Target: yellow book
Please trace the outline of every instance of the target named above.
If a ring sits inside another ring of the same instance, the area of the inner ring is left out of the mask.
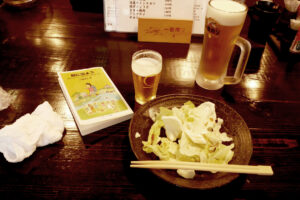
[[[102,67],[95,67],[86,69],[63,72],[58,72],[58,80],[66,100],[75,120],[80,132],[83,136],[96,131],[121,122],[130,119],[134,113],[105,71]]]

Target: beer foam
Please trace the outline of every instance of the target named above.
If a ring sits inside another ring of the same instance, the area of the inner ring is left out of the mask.
[[[207,18],[212,18],[222,25],[229,26],[236,26],[241,24],[244,23],[247,13],[247,7],[244,5],[240,3],[230,0],[214,0],[210,2],[210,6],[208,6],[207,11]]]
[[[140,76],[147,77],[147,76],[151,76],[157,74],[161,72],[162,66],[160,62],[152,58],[149,58],[145,57],[133,61],[132,66],[132,71],[136,74]]]

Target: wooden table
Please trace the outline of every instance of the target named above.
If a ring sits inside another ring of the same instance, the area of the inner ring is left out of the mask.
[[[202,39],[195,37],[191,44],[143,43],[137,41],[136,35],[105,33],[103,27],[103,15],[99,13],[79,12],[73,10],[68,0],[40,0],[35,7],[26,10],[0,9],[0,84],[14,99],[9,108],[0,112],[0,127],[10,124],[23,115],[31,112],[44,101],[48,101],[57,113],[61,115],[65,124],[65,130],[62,140],[52,145],[38,148],[32,156],[17,164],[8,163],[0,154],[0,199],[183,199],[199,198],[258,199],[293,199],[300,196],[300,150],[299,146],[300,130],[300,65],[287,59],[279,59],[273,50],[269,45],[254,45],[254,52],[258,53],[251,57],[242,81],[236,85],[226,86],[218,91],[207,91],[196,85],[194,78],[198,64]],[[157,96],[169,94],[194,94],[214,98],[234,108],[245,120],[251,132],[253,140],[253,153],[250,164],[258,164],[273,165],[274,176],[243,175],[231,183],[223,187],[211,190],[190,190],[171,185],[159,179],[147,170],[129,169],[129,162],[135,159],[130,147],[128,135],[129,120],[83,137],[79,133],[73,118],[62,93],[57,80],[57,72],[99,66],[103,66],[133,110],[136,109],[130,64],[132,52],[147,48],[159,51],[165,60]],[[247,22],[241,35],[246,36]]]

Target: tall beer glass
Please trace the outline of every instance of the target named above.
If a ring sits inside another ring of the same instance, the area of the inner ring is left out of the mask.
[[[251,46],[249,42],[239,36],[247,14],[248,9],[246,5],[235,1],[225,0],[211,0],[208,5],[207,9],[203,45],[199,68],[197,69],[196,80],[197,84],[205,89],[214,90],[221,88],[225,84],[237,84],[241,79],[247,63],[251,48]],[[227,69],[235,44],[241,48],[241,53],[234,76],[226,76],[227,72]]]
[[[134,53],[132,57],[132,73],[135,91],[135,98],[136,102],[140,104],[144,104],[152,99],[156,98],[156,94],[162,68],[162,56],[158,52],[150,50],[141,50]]]

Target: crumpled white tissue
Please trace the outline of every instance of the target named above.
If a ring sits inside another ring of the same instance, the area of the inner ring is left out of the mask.
[[[62,118],[55,112],[53,110],[50,104],[46,101],[41,104],[30,114],[26,114],[18,119],[12,124],[6,126],[0,130],[0,152],[2,152],[6,160],[13,163],[20,162],[26,158],[33,154],[37,147],[45,146],[59,141],[62,137],[64,129],[64,124]]]
[[[6,109],[11,103],[11,99],[12,99],[10,95],[0,86],[0,111]]]

